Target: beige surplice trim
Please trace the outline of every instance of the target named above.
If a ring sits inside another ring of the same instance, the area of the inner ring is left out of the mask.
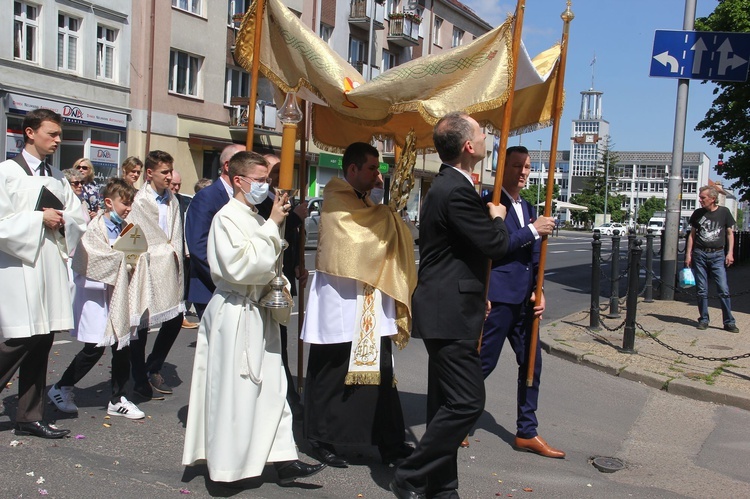
[[[378,322],[377,312],[382,309],[382,294],[371,285],[357,281],[357,304],[356,329],[353,340],[350,354],[349,369],[345,379],[345,385],[380,385],[380,326]]]

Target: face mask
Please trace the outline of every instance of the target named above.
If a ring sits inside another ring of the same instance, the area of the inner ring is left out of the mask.
[[[382,188],[373,188],[370,192],[370,197],[374,204],[381,204],[383,200],[384,196],[384,189]]]
[[[260,204],[268,197],[269,183],[263,183],[251,182],[251,189],[249,193],[243,190],[244,195],[246,200],[249,204],[256,205]]]
[[[113,210],[109,212],[110,218],[110,220],[114,223],[121,226],[125,224],[125,221]]]

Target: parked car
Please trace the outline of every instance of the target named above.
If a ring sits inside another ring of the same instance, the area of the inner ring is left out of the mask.
[[[305,231],[306,235],[305,244],[306,249],[317,249],[319,227],[323,198],[321,197],[314,197],[309,199],[308,200],[308,216],[305,220]]]
[[[611,236],[615,230],[618,230],[621,236],[627,234],[627,227],[620,223],[605,223],[593,229],[595,231],[599,231],[601,235],[606,235]]]

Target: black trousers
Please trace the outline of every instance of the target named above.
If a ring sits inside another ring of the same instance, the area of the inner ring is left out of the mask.
[[[382,450],[394,449],[404,443],[405,437],[403,414],[398,392],[393,382],[392,343],[390,338],[381,338],[380,362],[381,381],[379,385],[344,385],[345,379],[348,370],[351,342],[335,344],[310,344],[305,390],[304,435],[307,439],[335,445],[377,445]]]
[[[299,394],[296,389],[293,377],[291,374],[289,365],[287,339],[287,327],[281,324],[280,326],[281,356],[287,382],[287,393],[286,397],[292,411],[294,413],[297,408],[299,408],[301,401]]]
[[[15,372],[19,370],[18,385],[18,394],[19,398],[16,418],[16,422],[32,422],[42,420],[44,415],[44,391],[46,387],[46,378],[49,354],[53,343],[54,333],[40,335],[35,335],[28,338],[9,339],[0,344],[0,391],[5,388]]]
[[[131,353],[131,366],[132,374],[135,386],[142,386],[148,383],[148,375],[151,373],[159,373],[168,354],[176,339],[182,327],[183,313],[167,321],[162,323],[150,354],[146,360],[145,353],[148,337],[148,328],[138,330],[138,338],[131,341],[130,345]]]
[[[402,487],[424,493],[429,497],[457,497],[458,482],[457,465],[457,452],[461,442],[467,435],[483,412],[485,401],[485,390],[480,358],[477,349],[477,340],[444,340],[424,339],[429,356],[428,373],[427,421],[426,431],[412,454],[396,469],[395,480]]]
[[[94,343],[85,343],[83,347],[71,362],[56,385],[60,387],[71,387],[83,379],[103,356],[106,347],[98,346]],[[110,401],[115,404],[120,401],[121,396],[127,396],[127,386],[130,376],[130,346],[117,350],[118,344],[116,343],[112,345],[111,378],[112,393]]]

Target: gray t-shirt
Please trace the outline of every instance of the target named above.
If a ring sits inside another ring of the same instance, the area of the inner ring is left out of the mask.
[[[725,247],[726,235],[726,229],[735,226],[735,221],[730,211],[725,206],[719,206],[716,210],[710,211],[705,208],[700,208],[694,211],[690,218],[690,226],[696,229],[696,238],[694,242],[694,248],[719,249]]]

